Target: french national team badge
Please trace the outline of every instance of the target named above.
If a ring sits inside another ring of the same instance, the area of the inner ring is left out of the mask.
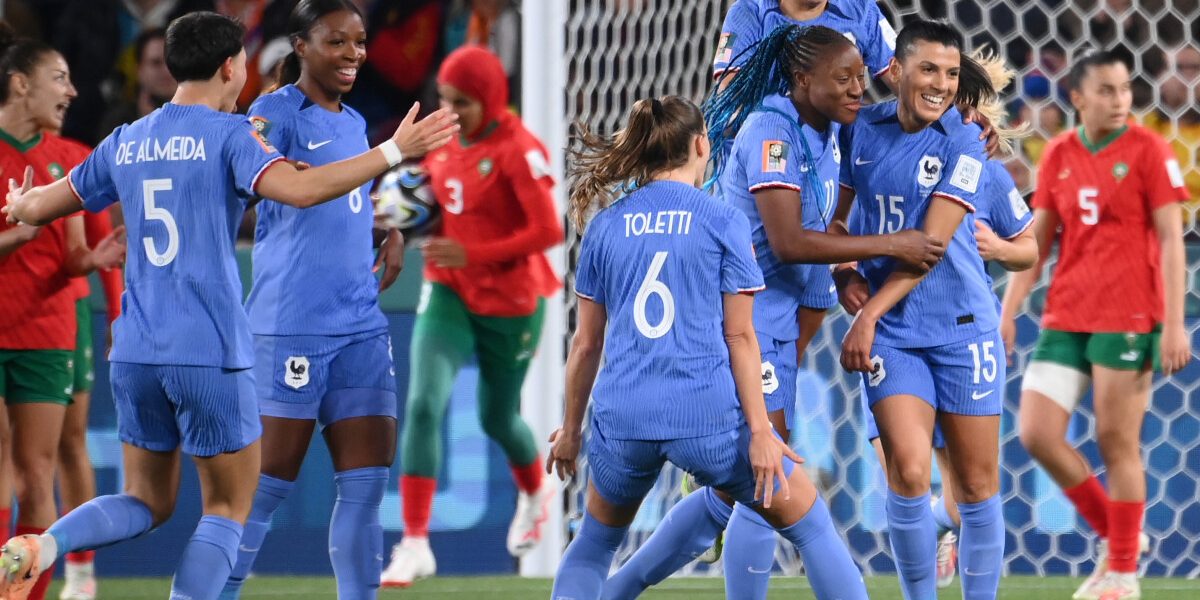
[[[477,169],[480,176],[485,177],[492,173],[494,164],[491,158],[484,158],[477,164]]]
[[[767,173],[775,172],[783,174],[786,170],[788,146],[786,142],[777,140],[767,140],[763,142],[762,153],[762,172]]]
[[[918,165],[917,180],[920,186],[925,187],[930,187],[936,184],[940,180],[942,171],[942,161],[938,156],[926,155],[921,158]]]
[[[881,384],[887,375],[882,358],[877,355],[872,357],[871,356],[872,370],[868,375],[868,385],[871,387],[876,387]]]
[[[310,376],[309,371],[310,363],[306,356],[289,356],[285,362],[285,381],[287,385],[295,389],[300,389],[309,383]]]
[[[769,361],[761,363],[762,375],[762,390],[763,394],[770,394],[776,391],[779,387],[779,382],[774,365]]]

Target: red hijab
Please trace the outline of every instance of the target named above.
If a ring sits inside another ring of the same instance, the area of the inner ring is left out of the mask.
[[[465,132],[468,138],[473,136],[481,129],[500,119],[506,113],[508,100],[508,85],[507,76],[498,57],[485,47],[474,45],[460,47],[450,53],[442,63],[437,76],[437,83],[453,86],[464,94],[481,102],[483,117],[477,131]]]

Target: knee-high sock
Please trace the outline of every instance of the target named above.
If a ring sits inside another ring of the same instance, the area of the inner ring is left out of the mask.
[[[731,508],[718,499],[710,488],[704,488],[683,498],[673,506],[651,536],[620,569],[605,582],[603,596],[604,600],[622,600],[635,598],[648,588],[660,582],[693,560],[711,546],[729,521]]]
[[[1108,521],[1111,501],[1107,492],[1103,485],[1093,473],[1088,478],[1074,487],[1063,489],[1064,493],[1075,506],[1078,512],[1100,537],[1108,538]]]
[[[244,527],[236,522],[219,516],[207,515],[202,518],[184,550],[180,563],[172,583],[171,598],[186,598],[190,600],[216,600],[232,570]]]
[[[56,540],[59,555],[78,550],[95,549],[133,538],[150,530],[154,522],[149,507],[140,500],[127,494],[98,496],[74,509],[54,523],[46,532]]]
[[[601,598],[602,589],[616,551],[628,531],[628,527],[616,528],[604,525],[597,521],[589,514],[585,514],[583,523],[576,538],[571,542],[564,554],[554,581],[551,598],[575,600],[597,600]]]
[[[726,531],[725,548],[723,555],[726,595],[728,599],[765,600],[774,560],[777,534],[776,530],[751,508],[738,504],[734,509],[732,517]]]
[[[1132,573],[1137,571],[1138,559],[1140,555],[1139,546],[1139,536],[1143,522],[1145,501],[1114,501],[1109,503],[1109,569],[1115,572]]]
[[[379,509],[387,482],[389,469],[385,467],[369,467],[344,471],[335,474],[337,498],[332,514],[329,531],[329,553],[336,580],[339,600],[375,600],[380,583],[383,547],[382,528],[379,521]]]
[[[867,600],[867,593],[861,572],[853,561],[845,542],[837,531],[827,506],[819,495],[810,510],[796,523],[778,532],[794,545],[803,558],[806,574],[818,600]]]
[[[930,493],[926,493],[914,498],[904,497],[889,489],[887,499],[887,518],[894,559],[897,567],[902,591],[907,600],[932,600],[936,598],[936,527],[930,506]]]
[[[936,524],[937,524],[939,537],[946,532],[959,529],[959,525],[955,524],[947,509],[945,496],[943,495],[934,502],[932,509],[932,513]]]
[[[235,564],[220,596],[221,600],[235,600],[240,597],[240,591],[253,566],[255,560],[269,530],[272,516],[278,507],[287,497],[296,483],[261,474],[251,509],[238,548],[238,552]]]
[[[995,495],[981,502],[959,505],[961,517],[961,532],[959,540],[959,564],[962,581],[962,595],[964,600],[994,600],[997,596],[1002,567],[1005,536],[1002,507],[999,495]]]

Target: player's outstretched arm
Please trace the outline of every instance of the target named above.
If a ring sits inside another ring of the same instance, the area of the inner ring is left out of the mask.
[[[25,225],[9,228],[0,233],[0,260],[14,252],[22,246],[36,238],[40,231],[40,227]]]
[[[1191,359],[1190,339],[1184,324],[1184,301],[1186,280],[1185,257],[1180,210],[1178,204],[1172,203],[1155,209],[1153,213],[1153,221],[1160,244],[1165,310],[1161,346],[1161,359],[1163,374],[1170,375],[1182,369]]]
[[[1038,246],[1031,227],[1022,232],[1014,238],[1007,240],[1001,238],[987,225],[980,221],[976,221],[976,240],[980,255],[986,261],[996,261],[1006,270],[1012,272],[1027,270],[1034,266],[1038,259]]]
[[[79,211],[82,207],[79,199],[70,188],[69,177],[64,177],[49,185],[33,187],[33,168],[27,166],[22,183],[18,184],[16,180],[10,179],[6,205],[2,210],[10,224],[22,223],[28,225],[43,226],[57,219]]]
[[[255,191],[259,195],[299,208],[311,207],[342,196],[406,159],[421,156],[446,144],[458,131],[457,116],[446,109],[440,109],[419,121],[415,121],[420,103],[415,103],[390,139],[369,151],[351,158],[321,166],[300,170],[286,161],[278,161],[263,173]]]
[[[844,339],[841,360],[842,367],[849,371],[870,372],[873,368],[870,356],[878,320],[918,285],[926,274],[898,268],[891,273],[877,292],[866,303],[859,312]],[[947,245],[966,213],[966,208],[956,202],[935,195],[931,200],[923,225],[925,233]]]
[[[85,276],[97,270],[107,270],[120,265],[125,259],[126,247],[124,226],[118,227],[99,241],[94,249],[88,246],[83,215],[68,217],[66,235],[67,257],[65,263],[67,273],[73,276]]]
[[[576,473],[576,461],[581,445],[582,426],[588,400],[591,394],[600,365],[607,321],[607,313],[604,305],[583,297],[578,297],[577,325],[566,362],[565,403],[563,425],[551,435],[552,447],[547,457],[546,472],[552,474],[556,468],[560,479],[565,480]]]
[[[1009,276],[1002,302],[1000,325],[1000,330],[1010,364],[1015,345],[1015,319],[1040,276],[1054,241],[1059,222],[1058,214],[1043,208],[1034,209],[1034,223],[1032,229],[1037,258],[1033,267],[1027,270],[1016,272]]]

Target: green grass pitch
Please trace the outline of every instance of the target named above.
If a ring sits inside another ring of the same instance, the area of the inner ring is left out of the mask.
[[[490,600],[524,600],[549,598],[550,581],[545,579],[524,579],[516,577],[440,577],[419,582],[411,588],[402,590],[383,590],[379,595],[380,600],[463,600],[483,598]],[[265,600],[279,598],[303,598],[307,600],[336,600],[333,578],[293,577],[259,577],[249,580],[242,596],[242,600]],[[1062,577],[1009,577],[1002,580],[999,597],[1003,600],[1066,600],[1082,580]],[[724,598],[722,580],[717,578],[675,578],[643,595],[647,600],[718,600]],[[169,579],[101,579],[99,598],[130,600],[152,599],[160,600],[168,595]],[[1200,580],[1149,578],[1142,581],[1143,598],[1150,600],[1194,600],[1200,597]],[[811,591],[803,578],[781,577],[772,581],[769,599],[774,600],[813,599]],[[894,577],[880,576],[867,579],[871,600],[901,600],[901,595]],[[960,599],[961,595],[957,580],[953,586],[941,591],[940,600]],[[58,598],[57,583],[46,598]]]

